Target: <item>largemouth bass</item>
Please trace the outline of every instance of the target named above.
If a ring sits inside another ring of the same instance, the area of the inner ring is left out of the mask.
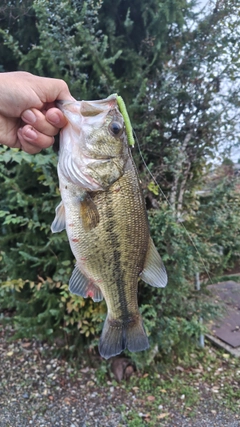
[[[149,345],[139,311],[137,298],[139,277],[153,287],[164,287],[167,282],[167,275],[162,260],[156,249],[150,236],[148,220],[140,183],[128,143],[124,121],[117,104],[116,95],[100,101],[63,101],[58,105],[68,120],[68,124],[61,130],[58,169],[60,189],[62,201],[56,209],[56,216],[52,225],[52,232],[58,232],[66,229],[70,245],[76,260],[76,265],[69,282],[69,288],[71,292],[85,298],[90,297],[95,301],[100,301],[105,298],[108,311],[99,344],[99,351],[102,357],[107,359],[120,353],[125,349],[135,352],[147,349]]]

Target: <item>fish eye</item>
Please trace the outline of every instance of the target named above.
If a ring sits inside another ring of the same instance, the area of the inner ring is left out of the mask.
[[[115,135],[119,135],[122,132],[123,128],[121,124],[117,122],[113,121],[110,125],[109,127],[111,132]]]

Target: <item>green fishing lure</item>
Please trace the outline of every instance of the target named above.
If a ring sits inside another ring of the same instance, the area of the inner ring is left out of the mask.
[[[127,139],[128,137],[128,142],[130,146],[134,147],[134,140],[132,127],[130,119],[127,111],[126,106],[122,97],[117,95],[117,101],[119,109],[123,117],[126,129]]]

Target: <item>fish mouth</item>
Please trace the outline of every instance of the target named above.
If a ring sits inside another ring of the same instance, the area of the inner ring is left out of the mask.
[[[78,101],[71,100],[73,101],[69,100],[67,101],[65,100],[57,100],[55,103],[56,107],[60,109],[63,113],[64,111],[64,107],[68,105],[74,104]]]
[[[71,100],[60,100],[56,101],[56,106],[65,114],[70,106],[72,110],[71,112],[69,108],[70,114],[74,112],[83,116],[84,117],[90,117],[98,115],[102,113],[106,113],[113,108],[117,107],[116,95],[114,94],[105,99],[101,100],[86,101],[82,100],[83,101]]]

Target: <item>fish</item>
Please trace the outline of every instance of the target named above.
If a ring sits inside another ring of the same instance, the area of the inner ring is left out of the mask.
[[[146,208],[140,181],[128,141],[124,119],[119,110],[116,95],[112,95],[106,99],[93,101],[60,101],[58,105],[69,123],[61,130],[58,164],[59,187],[62,200],[56,209],[56,215],[51,227],[52,233],[66,230],[72,252],[76,260],[76,264],[69,282],[69,292],[85,298],[91,297],[95,303],[105,298],[107,307],[107,313],[99,343],[99,354],[106,359],[115,356],[127,349],[131,352],[143,351],[149,348],[149,341],[145,331],[138,305],[138,286],[139,278],[154,287],[165,287],[167,283],[167,274],[162,260],[151,238]]]

